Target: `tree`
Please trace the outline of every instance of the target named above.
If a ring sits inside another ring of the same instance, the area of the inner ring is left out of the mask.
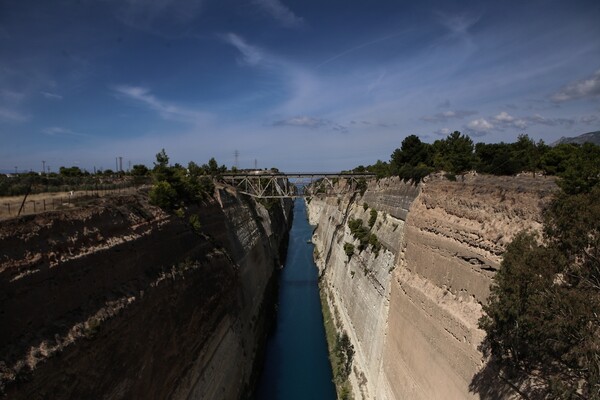
[[[597,200],[600,195],[600,185],[596,185],[586,193],[573,194],[566,192],[559,194],[544,213],[544,236],[543,245],[533,234],[520,233],[507,248],[500,270],[495,276],[488,305],[484,306],[485,315],[479,322],[487,334],[482,348],[494,356],[503,374],[513,380],[535,380],[531,395],[537,398],[585,398],[600,399],[600,285],[600,204]]]
[[[208,170],[210,174],[214,176],[215,174],[216,176],[219,171],[219,169],[217,161],[216,162],[215,158],[211,158],[208,163]]]
[[[540,155],[537,147],[534,141],[525,134],[518,135],[518,140],[513,145],[513,150],[514,154],[512,158],[520,161],[519,169],[522,171],[532,172],[535,177],[535,171],[538,169],[540,160]]]
[[[376,160],[378,161],[373,165],[368,166],[366,169],[367,171],[375,174],[377,178],[378,179],[379,179],[390,176],[390,168],[389,164],[380,160]]]
[[[566,170],[568,161],[578,150],[578,146],[574,144],[560,144],[551,148],[541,157],[540,164],[541,169],[548,175],[557,175],[562,173]]]
[[[594,187],[600,183],[600,146],[589,143],[586,143],[576,149],[563,164],[564,168],[563,172],[559,174],[561,178],[558,183],[565,192],[570,194],[585,193],[589,192]]]
[[[132,166],[131,175],[140,177],[142,176],[146,176],[149,174],[149,170],[145,165],[141,164],[137,164]]]
[[[521,162],[516,158],[511,146],[513,145],[502,142],[493,144],[477,143],[475,147],[476,162],[475,167],[478,172],[499,175],[514,175],[521,172]]]
[[[156,154],[156,162],[154,162],[154,167],[152,173],[153,177],[156,182],[166,182],[173,183],[173,170],[168,166],[169,158],[166,153],[164,147],[160,152]]]
[[[149,193],[149,199],[150,203],[164,209],[169,210],[173,210],[176,205],[178,197],[177,191],[166,181],[160,181],[155,184],[152,188]]]
[[[79,167],[75,166],[69,167],[69,168],[62,166],[59,169],[59,173],[61,176],[70,177],[79,177],[83,175],[83,173]]]
[[[431,145],[424,143],[415,135],[409,135],[402,141],[401,148],[394,151],[391,156],[390,167],[391,173],[399,176],[406,181],[411,180],[415,182],[419,182],[433,170],[430,166],[432,162],[431,157]]]
[[[156,161],[154,164],[156,168],[158,166],[163,167],[167,167],[169,162],[169,158],[166,153],[164,147],[160,152],[156,154]]]
[[[459,131],[455,131],[440,143],[441,159],[443,165],[443,169],[450,173],[457,174],[463,173],[472,169],[475,161],[474,152],[474,147],[473,142],[468,135],[462,135]]]

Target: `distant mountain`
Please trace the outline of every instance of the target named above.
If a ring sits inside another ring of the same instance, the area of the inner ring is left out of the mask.
[[[568,143],[581,144],[589,142],[600,146],[600,131],[591,132],[585,133],[575,137],[563,137],[558,140],[551,145],[554,146],[560,144]]]

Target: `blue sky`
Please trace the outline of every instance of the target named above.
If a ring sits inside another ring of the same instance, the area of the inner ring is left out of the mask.
[[[456,129],[484,142],[514,141],[521,132],[550,143],[560,138],[600,129],[600,1],[487,1],[219,0],[0,0],[0,170],[40,170],[44,159],[53,171],[61,165],[115,169],[115,157],[122,156],[125,168],[129,162],[151,165],[155,154],[164,147],[174,163],[205,162],[211,157],[231,167],[235,150],[239,150],[239,167],[277,167],[286,171],[335,171],[386,159],[408,134],[416,134],[429,143]]]

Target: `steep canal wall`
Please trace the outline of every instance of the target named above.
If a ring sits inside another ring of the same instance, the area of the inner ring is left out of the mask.
[[[3,222],[0,232],[0,392],[11,399],[49,398],[160,399],[237,399],[247,397],[256,374],[255,362],[264,347],[268,309],[275,300],[276,285],[275,272],[285,256],[292,203],[285,201],[263,205],[238,195],[226,187],[219,187],[212,199],[179,215],[168,214],[148,204],[146,194],[100,199],[81,209],[41,214]]]
[[[540,177],[498,177],[469,175],[453,183],[440,176],[432,176],[417,187],[392,178],[370,183],[364,194],[348,195],[338,198],[311,198],[308,207],[311,224],[318,225],[312,238],[316,248],[315,257],[322,279],[322,287],[340,330],[346,331],[355,349],[353,367],[349,379],[356,399],[467,399],[480,397],[469,389],[472,379],[485,362],[478,348],[484,334],[477,326],[493,275],[499,266],[506,246],[518,231],[525,229],[539,230],[541,224],[541,210],[555,189],[553,179]],[[381,246],[362,243],[356,228],[358,219]]]

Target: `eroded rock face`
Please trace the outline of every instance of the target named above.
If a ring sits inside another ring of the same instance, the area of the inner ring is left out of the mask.
[[[541,177],[502,177],[467,175],[454,183],[440,176],[432,176],[417,188],[393,179],[371,184],[363,196],[348,197],[340,200],[313,198],[309,206],[311,222],[318,224],[314,238],[330,304],[338,311],[342,328],[348,332],[357,352],[351,380],[356,398],[373,399],[467,399],[480,397],[469,389],[471,381],[484,362],[478,348],[484,333],[477,326],[482,304],[487,300],[492,276],[499,267],[505,247],[521,229],[539,230],[541,226],[541,210],[556,189],[553,179]],[[376,256],[368,249],[348,260],[343,250],[343,243],[353,241],[347,225],[348,219],[358,217],[368,221],[368,211],[364,211],[364,202],[380,214],[373,230],[386,248]]]
[[[242,199],[222,188],[213,201],[187,211],[184,218],[169,215],[147,204],[145,195],[104,199],[89,207],[73,211],[42,214],[4,222],[0,228],[0,369],[3,389],[10,399],[52,398],[237,399],[249,395],[255,359],[264,342],[268,305],[274,302],[275,288],[274,272],[284,255],[291,215],[291,202],[286,202],[269,210],[250,200]],[[200,227],[192,227],[188,219],[193,213],[199,217]]]

